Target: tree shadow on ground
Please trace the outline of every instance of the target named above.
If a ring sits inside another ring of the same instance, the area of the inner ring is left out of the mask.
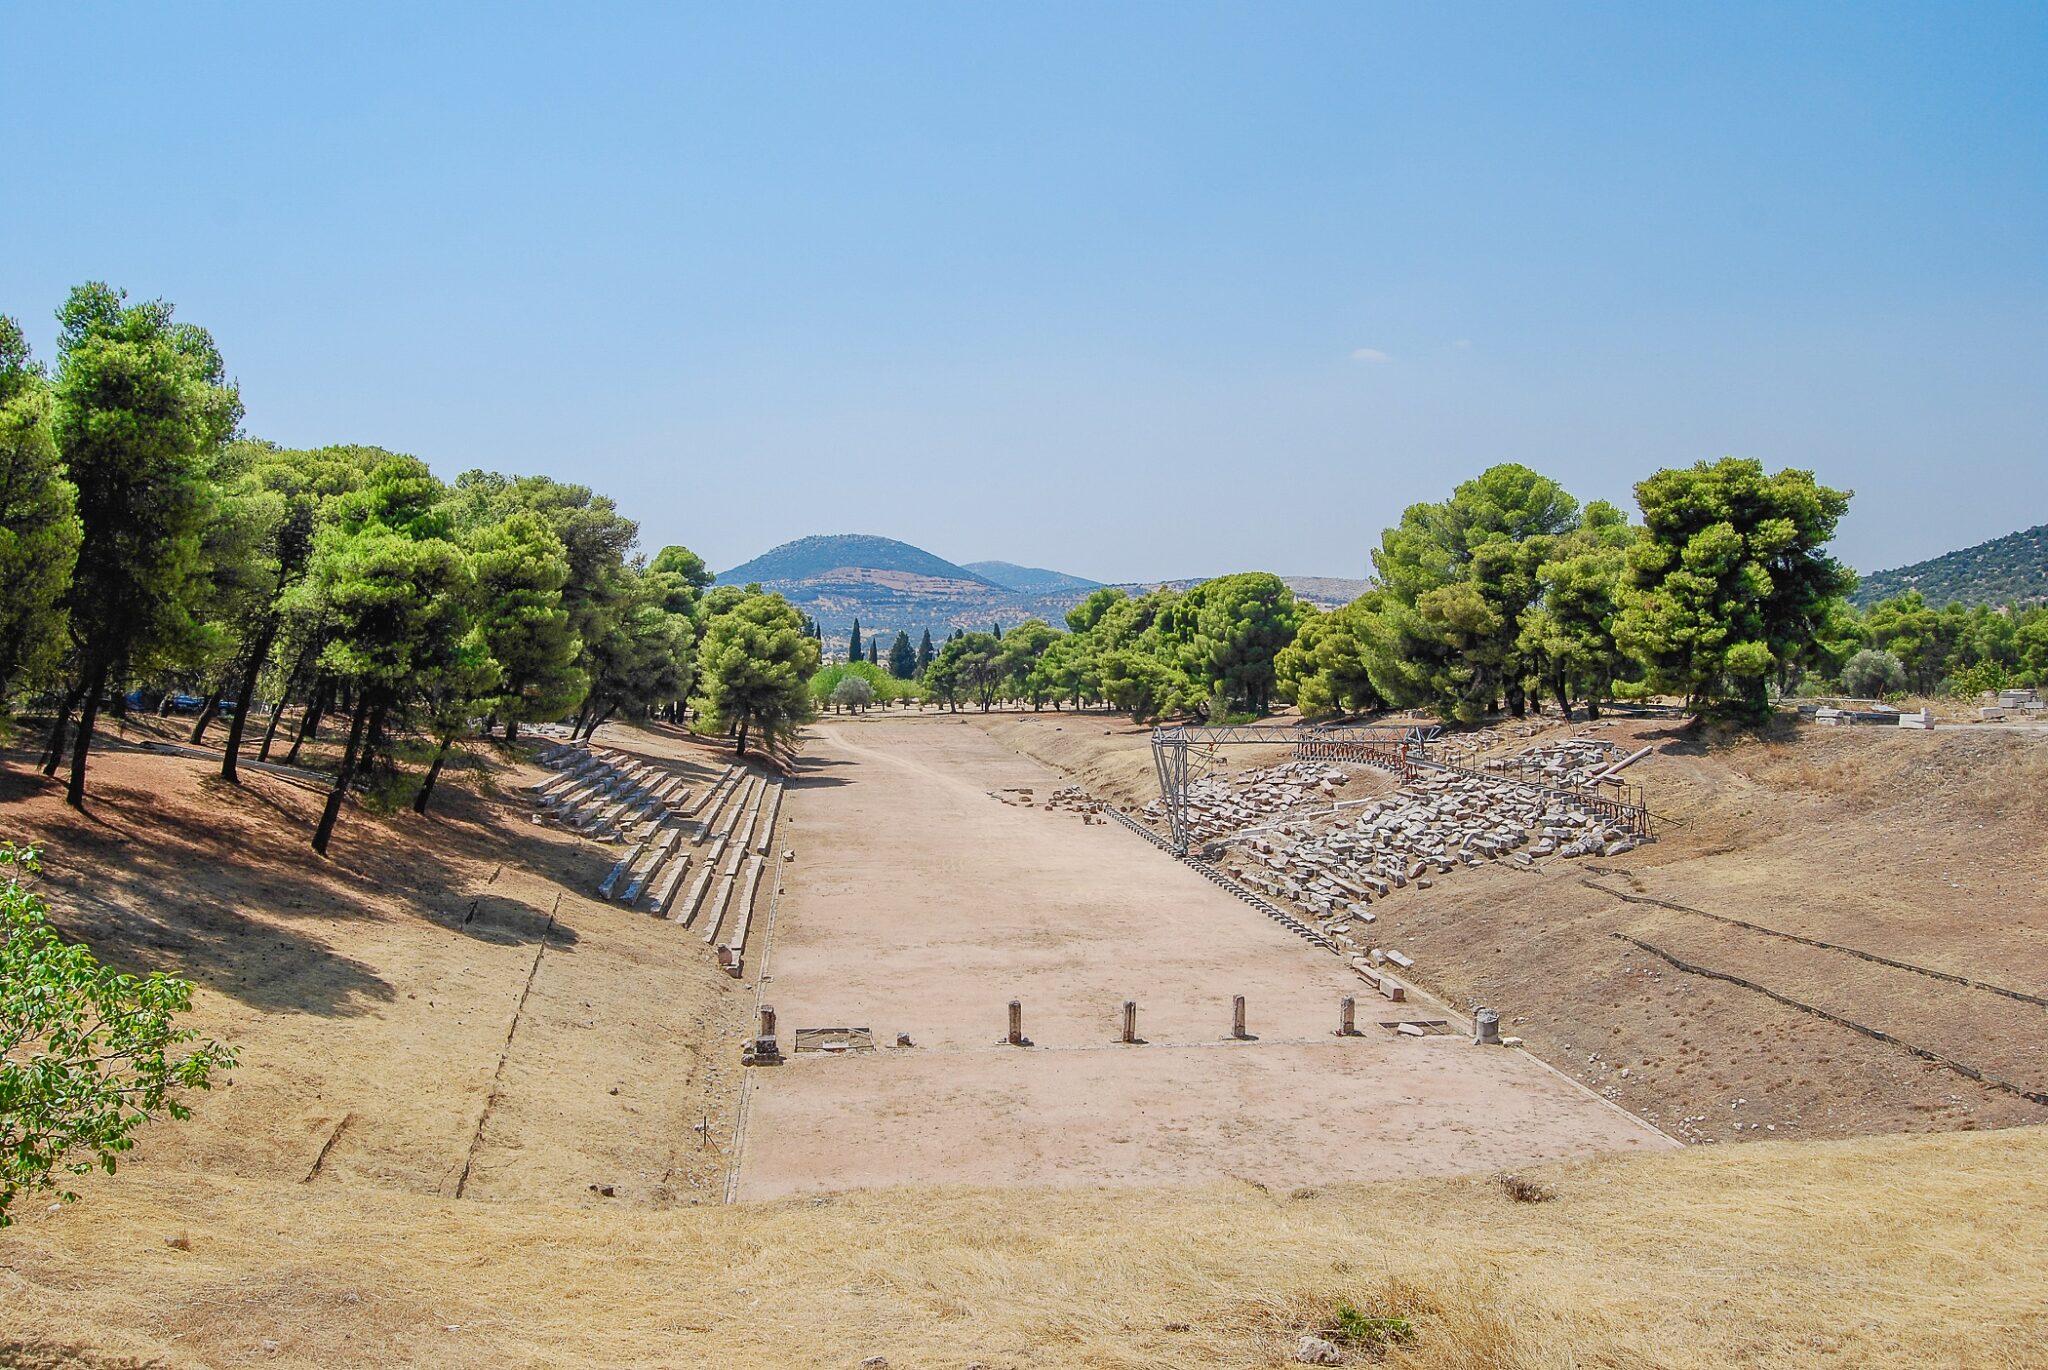
[[[36,883],[50,901],[52,921],[66,937],[86,941],[103,962],[126,973],[169,972],[257,1007],[333,1016],[354,1015],[393,998],[392,987],[368,965],[333,950],[317,930],[320,923],[378,917],[381,911],[356,882],[319,866],[305,844],[313,798],[277,780],[235,787],[216,781],[156,789],[133,784],[136,768],[107,764],[91,782],[84,813],[62,805],[62,781],[9,770],[0,789],[0,834],[41,846],[44,871]]]
[[[818,789],[836,787],[857,783],[853,778],[830,775],[823,772],[856,768],[857,763],[848,760],[820,757],[800,758],[795,771],[784,777],[784,784],[791,789]]]
[[[297,1011],[324,1017],[356,1016],[395,998],[392,986],[367,964],[333,950],[325,941],[301,928],[251,917],[225,904],[180,892],[169,896],[141,869],[134,880],[108,880],[47,868],[40,884],[51,904],[52,924],[68,939],[86,942],[103,963],[128,974],[170,973],[266,1011]],[[141,888],[151,889],[151,897],[136,898]]]
[[[503,946],[530,944],[544,941],[552,947],[569,948],[580,942],[578,934],[555,915],[523,900],[509,896],[485,894],[471,899],[459,919],[450,924],[454,929],[475,940]]]

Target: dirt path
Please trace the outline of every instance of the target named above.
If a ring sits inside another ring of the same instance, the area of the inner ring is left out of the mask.
[[[789,798],[783,845],[796,850],[763,983],[787,1048],[799,1028],[868,1027],[881,1050],[833,1057],[805,1051],[779,1069],[756,1072],[738,1190],[742,1198],[893,1183],[1144,1183],[1240,1177],[1271,1185],[1468,1170],[1596,1151],[1669,1145],[1656,1132],[1596,1101],[1518,1052],[1475,1049],[1458,1037],[1405,1038],[1377,1025],[1383,1018],[1442,1016],[1429,1005],[1389,1006],[1332,957],[1305,944],[1120,828],[1041,807],[1062,780],[965,723],[938,718],[835,722],[820,728]],[[1009,999],[1021,999],[1030,1050],[1000,1045]],[[1334,1037],[1339,998],[1357,995],[1363,1037]],[[1123,1000],[1139,1002],[1141,1046],[1116,1042]],[[1252,1042],[1229,1040],[1232,995],[1246,996]]]

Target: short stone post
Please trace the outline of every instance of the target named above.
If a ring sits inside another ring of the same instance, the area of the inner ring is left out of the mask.
[[[1474,1013],[1475,1032],[1474,1043],[1484,1045],[1500,1045],[1502,1040],[1499,1031],[1499,1013],[1490,1007],[1478,1007]]]
[[[776,1033],[776,1011],[771,1005],[762,1004],[759,1010],[760,1023],[758,1035],[764,1037],[773,1037]]]
[[[1340,1001],[1340,1021],[1335,1035],[1350,1037],[1359,1035],[1355,1024],[1355,999],[1351,996],[1344,996]]]
[[[1121,1042],[1134,1045],[1138,1040],[1137,1033],[1137,1003],[1133,1000],[1126,1000],[1123,1005]]]
[[[1008,1003],[1008,1023],[1007,1044],[1015,1046],[1024,1046],[1021,1000],[1013,999]]]
[[[1233,997],[1233,1020],[1232,1037],[1241,1041],[1247,1038],[1246,1023],[1246,1001],[1242,994]]]

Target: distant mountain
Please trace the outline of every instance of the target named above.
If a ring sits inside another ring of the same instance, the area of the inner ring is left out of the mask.
[[[1082,597],[1100,587],[1102,583],[1042,568],[1027,567],[1001,561],[982,561],[963,564],[964,568],[1007,589],[1023,593],[1043,595],[1074,591]]]
[[[1304,600],[1326,610],[1342,607],[1366,593],[1371,587],[1371,581],[1361,579],[1328,577],[1283,576],[1283,580],[1294,592],[1298,599]]]
[[[1328,577],[1280,576],[1281,581],[1301,600],[1324,610],[1331,610],[1350,603],[1372,587],[1368,580]],[[1203,578],[1194,578],[1127,584],[1118,587],[1137,595],[1156,588],[1184,591],[1202,582]]]
[[[805,537],[782,545],[717,577],[721,584],[804,582],[829,578],[842,573],[867,573],[858,578],[868,579],[877,574],[961,583],[996,590],[1010,588],[915,546],[892,539],[869,535],[846,534]]]
[[[778,592],[820,624],[829,650],[857,618],[867,635],[905,631],[914,639],[927,628],[939,638],[956,629],[987,631],[993,623],[1008,627],[1034,616],[1057,621],[1087,590],[1042,594],[1010,588],[977,569],[960,566],[905,542],[869,535],[811,536],[783,545],[719,576],[720,584],[756,583]]]
[[[1066,612],[1101,586],[1097,582],[1055,571],[992,560],[958,565],[905,542],[869,535],[810,536],[785,544],[718,576],[720,584],[756,583],[782,594],[821,625],[828,649],[843,642],[856,617],[867,636],[905,631],[914,639],[928,628],[936,639],[956,629],[987,631],[993,623],[1007,629],[1029,618],[1041,618],[1062,629]],[[1283,577],[1301,598],[1328,609],[1349,601],[1366,588],[1366,582],[1308,577]],[[1181,590],[1199,582],[1193,579],[1118,586],[1137,595],[1161,584]]]
[[[2048,523],[1911,565],[1863,577],[1851,600],[1861,608],[1908,590],[1918,590],[1932,607],[1956,603],[1967,605],[2021,605],[2048,602]]]

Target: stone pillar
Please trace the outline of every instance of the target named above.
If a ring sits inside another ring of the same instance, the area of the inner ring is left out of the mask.
[[[1340,1023],[1336,1031],[1339,1036],[1354,1036],[1358,1035],[1355,1023],[1355,999],[1351,996],[1344,996],[1340,1001]]]
[[[1133,1000],[1126,1000],[1123,1005],[1121,1042],[1132,1044],[1137,1043],[1137,1003]]]
[[[776,1011],[771,1005],[762,1004],[759,1010],[760,1023],[758,1035],[764,1037],[773,1037],[776,1033]]]
[[[1475,1031],[1474,1044],[1501,1045],[1498,1012],[1489,1007],[1478,1007],[1474,1015]]]
[[[1014,1046],[1020,1046],[1024,1044],[1021,1001],[1013,998],[1008,1005],[1008,1024],[1007,1043]]]
[[[1246,1023],[1246,1003],[1244,995],[1236,995],[1233,1000],[1233,1020],[1232,1037],[1241,1041],[1247,1038]]]

